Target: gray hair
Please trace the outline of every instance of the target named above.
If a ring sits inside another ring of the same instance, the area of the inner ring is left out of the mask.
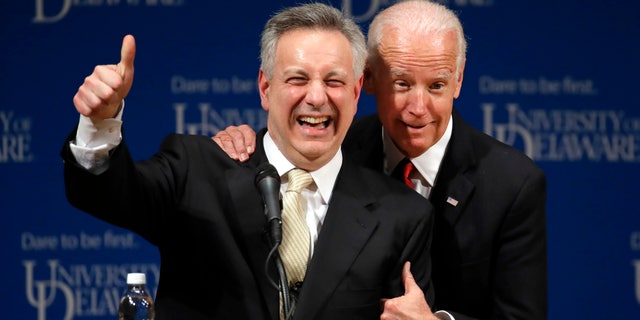
[[[443,5],[425,0],[407,0],[388,7],[375,16],[369,27],[367,44],[370,58],[378,57],[378,48],[385,30],[402,30],[403,33],[412,34],[435,34],[453,30],[457,35],[458,45],[457,68],[459,71],[466,57],[467,44],[461,23],[457,16],[454,12]]]
[[[367,54],[364,36],[359,26],[349,17],[348,17],[339,10],[331,6],[319,3],[310,3],[288,8],[279,12],[268,20],[263,30],[261,40],[261,68],[265,73],[268,79],[272,77],[275,63],[275,56],[277,43],[281,36],[288,31],[303,29],[332,30],[339,31],[348,39],[352,46],[353,64],[353,70],[357,80],[363,72]]]

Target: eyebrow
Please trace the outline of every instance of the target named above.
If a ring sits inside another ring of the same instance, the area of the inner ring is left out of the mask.
[[[303,76],[309,77],[309,72],[302,68],[296,67],[295,67],[288,69],[284,70],[283,74],[285,75],[296,74],[305,75]],[[345,77],[349,76],[349,72],[340,69],[336,70],[334,69],[327,73],[324,77],[332,77],[334,76]]]
[[[393,68],[389,71],[395,76],[406,76],[412,74],[409,72],[407,72],[401,69]],[[452,72],[446,71],[448,72],[443,72],[436,74],[435,79],[451,79],[454,73]]]

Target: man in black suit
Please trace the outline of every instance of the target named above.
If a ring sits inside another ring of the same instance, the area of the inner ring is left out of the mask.
[[[268,111],[268,128],[259,132],[256,153],[245,164],[232,160],[208,137],[172,134],[165,138],[158,152],[148,160],[134,162],[121,135],[122,101],[132,85],[135,41],[130,35],[123,38],[120,64],[98,66],[85,81],[74,98],[74,104],[81,117],[79,125],[69,136],[62,150],[67,197],[74,206],[112,224],[134,231],[159,248],[161,260],[161,271],[156,300],[156,319],[279,319],[278,267],[270,258],[272,246],[265,238],[264,204],[256,184],[256,169],[269,161],[281,175],[296,167],[308,171],[313,178],[313,184],[302,192],[306,200],[306,221],[311,232],[311,256],[292,319],[378,319],[381,313],[380,300],[403,295],[402,274],[408,274],[407,260],[419,285],[431,303],[429,250],[433,220],[432,208],[426,200],[392,179],[343,159],[340,146],[353,119],[363,82],[366,48],[360,28],[336,9],[322,4],[307,4],[283,10],[267,22],[261,40],[261,65],[258,81],[262,107]],[[290,183],[284,178],[282,188]]]
[[[432,250],[437,316],[458,319],[547,319],[546,192],[545,173],[521,152],[471,127],[453,108],[454,101],[460,94],[465,63],[466,43],[462,27],[454,13],[442,5],[421,0],[400,2],[380,12],[370,24],[368,35],[369,56],[365,73],[364,91],[375,96],[378,113],[355,120],[342,145],[346,156],[375,170],[389,174],[403,158],[409,158],[415,167],[409,177],[416,191],[431,200],[436,212]],[[418,290],[407,290],[408,294],[386,302],[383,317],[415,319],[432,313]],[[254,139],[245,125],[238,130],[230,128],[213,138],[233,157],[246,158],[245,144],[251,147]],[[408,280],[408,287],[418,289]]]

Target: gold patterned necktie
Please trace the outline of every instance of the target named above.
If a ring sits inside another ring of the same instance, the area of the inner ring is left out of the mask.
[[[303,281],[305,275],[310,249],[310,239],[309,230],[306,221],[305,214],[302,210],[301,203],[302,199],[301,194],[301,190],[310,185],[313,181],[312,177],[307,171],[296,168],[288,172],[288,186],[283,199],[282,227],[283,229],[282,242],[279,248],[279,253],[284,265],[290,287],[298,282]]]

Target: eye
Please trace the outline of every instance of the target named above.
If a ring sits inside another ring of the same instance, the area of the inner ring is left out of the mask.
[[[437,82],[433,84],[432,84],[430,88],[433,90],[440,90],[444,88],[445,87],[445,83],[443,82]]]
[[[397,91],[398,90],[404,91],[409,89],[410,88],[410,84],[408,82],[404,81],[395,81],[394,83],[394,87]]]
[[[306,83],[307,81],[307,79],[302,77],[291,77],[286,79],[286,82],[293,85],[302,85]]]
[[[344,85],[345,84],[342,80],[334,79],[330,79],[326,81],[327,86],[332,87],[339,87]]]

